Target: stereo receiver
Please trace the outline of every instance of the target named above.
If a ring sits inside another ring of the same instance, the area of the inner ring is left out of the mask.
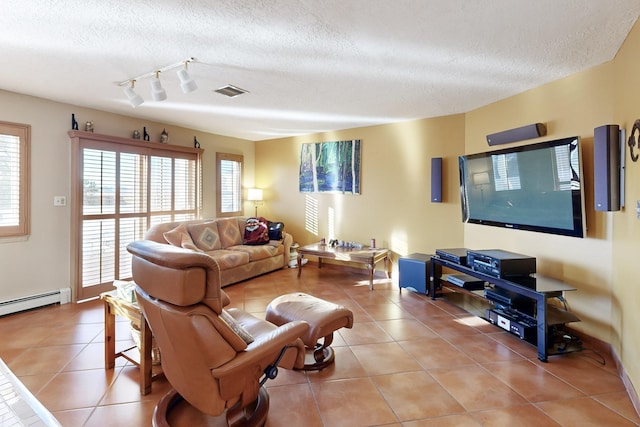
[[[467,251],[467,264],[475,271],[497,278],[505,278],[519,276],[526,276],[536,272],[536,258],[506,251],[494,249],[489,250],[471,250]]]

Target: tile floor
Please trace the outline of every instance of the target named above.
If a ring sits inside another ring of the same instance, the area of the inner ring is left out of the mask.
[[[310,263],[298,280],[295,269],[286,269],[225,288],[234,305],[262,317],[269,301],[280,294],[301,291],[348,306],[354,313],[354,328],[340,330],[335,336],[336,363],[324,371],[305,373],[281,370],[277,379],[267,383],[270,397],[269,427],[403,426],[407,427],[448,426],[640,426],[640,421],[609,356],[591,351],[550,357],[548,364],[539,362],[534,347],[442,300],[432,301],[425,296],[398,289],[396,280],[376,279],[375,291],[370,291],[364,274],[330,266],[319,269]],[[155,381],[151,395],[140,396],[137,368],[122,359],[113,370],[104,370],[103,308],[99,300],[85,303],[54,306],[0,318],[0,356],[16,375],[64,426],[150,426],[155,403],[170,387],[166,380]],[[119,347],[130,343],[128,322],[118,321],[116,334]],[[605,357],[605,366],[597,361]]]

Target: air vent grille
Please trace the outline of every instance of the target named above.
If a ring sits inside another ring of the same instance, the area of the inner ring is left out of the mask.
[[[227,85],[214,90],[218,93],[229,97],[235,97],[245,93],[248,93],[248,91],[232,85]]]

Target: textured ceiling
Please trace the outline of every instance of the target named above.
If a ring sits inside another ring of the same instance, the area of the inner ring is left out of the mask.
[[[3,65],[0,75],[0,89],[223,135],[258,140],[461,113],[611,60],[640,14],[640,0],[298,0],[3,0],[0,15],[0,50]],[[160,75],[169,99],[158,103],[151,100],[149,78],[138,81],[135,89],[146,101],[134,110],[116,83],[183,60],[189,57],[198,59],[188,69],[200,88],[195,93],[183,94],[174,70]],[[229,83],[251,92],[236,98],[227,98],[212,91]]]

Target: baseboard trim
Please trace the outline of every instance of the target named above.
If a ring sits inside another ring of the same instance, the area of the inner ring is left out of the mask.
[[[619,356],[611,344],[571,328],[572,327],[566,327],[566,329],[579,336],[587,348],[592,348],[597,351],[602,353],[606,353],[611,356],[615,363],[616,371],[623,383],[626,391],[632,403],[637,414],[640,416],[640,398],[634,386],[626,372]]]

